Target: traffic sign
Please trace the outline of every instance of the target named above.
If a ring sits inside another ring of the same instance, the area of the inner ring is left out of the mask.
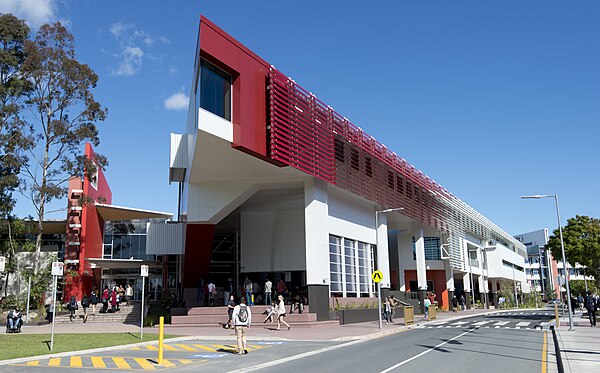
[[[379,270],[375,270],[372,274],[372,278],[374,282],[378,283],[383,280],[383,273],[380,271]]]
[[[148,265],[141,265],[141,276],[144,277],[148,277],[149,269]]]
[[[52,268],[51,275],[54,276],[63,276],[64,270],[64,263],[62,262],[52,262]]]

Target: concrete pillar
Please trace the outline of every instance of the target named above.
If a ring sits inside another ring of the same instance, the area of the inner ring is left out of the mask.
[[[491,281],[491,301],[494,306],[495,309],[499,308],[498,307],[498,293],[497,284],[495,281]]]
[[[464,294],[466,302],[466,305],[467,309],[471,309],[471,277],[469,272],[466,272],[463,276],[463,282]]]
[[[419,290],[419,292],[420,314],[425,314],[425,303],[424,301],[426,297],[426,290]]]
[[[416,250],[416,256],[417,278],[418,286],[419,290],[427,290],[426,264],[424,248],[424,238],[423,229],[419,229],[419,234],[416,240],[415,246]]]
[[[306,248],[305,252],[306,258],[306,280],[309,291],[309,301],[311,309],[311,313],[317,313],[317,320],[328,320],[330,274],[329,269],[329,240],[327,194],[327,183],[316,178],[306,179],[305,186],[305,234]]]
[[[384,214],[378,214],[378,218],[376,219],[378,222],[378,227],[376,227],[377,243],[377,269],[381,271],[383,275],[383,279],[381,282],[381,287],[382,289],[386,288],[389,289],[391,285],[389,258],[388,236],[387,231],[387,216],[384,212]]]
[[[398,252],[398,269],[399,267],[398,276],[398,287],[400,291],[405,292],[407,291],[405,273],[407,260],[406,259],[406,249],[407,251],[406,244],[403,248],[402,244],[406,236],[405,234],[398,234],[396,236]],[[412,252],[412,250],[408,249]]]

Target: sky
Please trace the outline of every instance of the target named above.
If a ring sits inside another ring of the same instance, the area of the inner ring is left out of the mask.
[[[200,15],[207,18],[301,85],[506,231],[517,234],[548,227],[551,231],[557,227],[556,210],[552,199],[520,200],[520,195],[559,194],[562,224],[575,215],[600,216],[600,199],[596,193],[600,182],[598,143],[600,139],[600,2],[596,1],[375,1],[181,1],[1,0],[0,13],[12,13],[27,21],[34,31],[45,22],[61,21],[74,36],[77,60],[90,66],[101,78],[93,92],[97,100],[108,109],[108,118],[99,124],[101,144],[95,149],[110,160],[105,173],[113,194],[114,205],[177,213],[177,184],[168,185],[169,134],[184,132]],[[19,217],[34,213],[27,200],[20,198],[16,211]],[[48,218],[64,219],[63,211]]]

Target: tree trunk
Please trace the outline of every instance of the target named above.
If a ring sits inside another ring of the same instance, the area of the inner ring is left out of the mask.
[[[48,136],[46,133],[46,144],[44,153],[42,173],[42,181],[38,196],[39,200],[38,219],[38,233],[36,239],[36,246],[34,258],[34,274],[37,275],[40,267],[40,256],[42,245],[43,227],[43,223],[45,212],[45,198],[47,183],[48,162],[49,152],[49,145]],[[47,121],[50,123],[50,120]]]

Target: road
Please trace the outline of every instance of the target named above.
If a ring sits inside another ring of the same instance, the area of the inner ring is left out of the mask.
[[[104,369],[115,371],[148,370],[187,372],[314,372],[422,372],[426,370],[472,372],[545,372],[545,357],[544,341],[548,336],[544,328],[552,316],[551,312],[529,311],[481,315],[454,321],[428,323],[416,328],[381,338],[348,342],[322,341],[318,342],[300,341],[258,341],[249,343],[250,354],[241,356],[235,354],[235,343],[230,341],[207,341],[191,340],[171,342],[165,345],[166,365],[157,366],[155,346],[141,347],[111,351],[102,354],[74,356],[34,361],[18,365],[0,367],[0,372],[33,372],[48,373],[63,372],[67,369],[85,372],[97,372]]]

